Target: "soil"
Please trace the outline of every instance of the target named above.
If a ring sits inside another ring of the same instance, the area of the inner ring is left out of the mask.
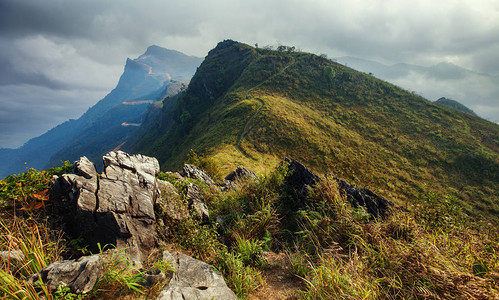
[[[262,276],[264,280],[264,284],[247,297],[249,300],[264,299],[268,300],[287,299],[287,300],[298,299],[296,295],[298,290],[303,290],[305,286],[304,282],[300,278],[290,275],[287,259],[285,253],[265,252],[265,258],[270,266],[262,271]]]

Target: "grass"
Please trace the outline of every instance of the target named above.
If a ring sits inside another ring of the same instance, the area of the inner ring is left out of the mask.
[[[459,211],[442,207],[442,219],[454,218],[454,223],[434,223],[435,218],[430,218],[430,223],[416,216],[402,212],[394,214],[387,219],[374,222],[356,219],[354,210],[347,206],[341,205],[342,199],[323,195],[331,195],[331,185],[327,183],[318,188],[320,198],[327,204],[311,210],[318,213],[317,220],[307,219],[309,223],[303,222],[302,228],[310,237],[302,234],[300,249],[316,259],[306,278],[308,289],[300,294],[305,299],[338,298],[386,299],[399,298],[456,298],[477,299],[497,296],[496,283],[497,264],[498,234],[483,233],[467,227],[469,220],[462,219]],[[427,201],[420,209],[424,210],[433,209],[431,201]]]
[[[61,254],[64,249],[61,239],[61,234],[52,232],[49,228],[46,223],[37,222],[32,219],[27,220],[18,217],[14,217],[9,220],[1,219],[0,226],[2,233],[0,236],[0,249],[10,251],[12,256],[20,256],[20,259],[12,259],[4,260],[0,263],[1,267],[0,272],[0,294],[11,299],[40,299],[44,298],[52,299],[50,288],[46,287],[43,283],[39,283],[32,284],[21,279],[36,273],[52,262],[61,259]]]
[[[263,173],[287,155],[300,160],[319,173],[330,172],[367,187],[402,206],[409,205],[427,192],[440,192],[455,198],[466,214],[497,224],[499,179],[499,126],[479,118],[446,109],[395,86],[326,59],[308,53],[255,49],[244,44],[228,42],[212,51],[198,71],[184,95],[164,105],[161,112],[155,111],[157,118],[151,118],[141,134],[149,138],[139,139],[133,150],[158,157],[163,168],[178,169],[187,158],[191,149],[205,156],[224,174],[242,165]],[[176,121],[185,109],[192,117],[188,124]],[[210,84],[207,78],[220,79],[223,85]],[[230,63],[238,59],[242,60],[232,68]],[[230,80],[225,77],[228,73],[235,74]],[[246,133],[240,141],[242,131]]]
[[[286,252],[289,275],[303,281],[304,287],[294,295],[300,299],[348,298],[364,299],[429,298],[487,299],[497,297],[499,239],[496,228],[493,224],[484,224],[466,217],[455,198],[430,192],[415,200],[411,212],[395,211],[385,219],[372,220],[363,209],[355,209],[340,195],[335,180],[328,177],[308,194],[306,205],[300,205],[297,212],[286,207],[298,200],[285,189],[286,165],[282,165],[253,181],[243,182],[237,189],[223,192],[206,186],[197,181],[189,180],[182,182],[175,176],[161,173],[160,177],[172,182],[180,197],[177,205],[188,205],[182,200],[185,184],[194,183],[199,185],[210,212],[212,222],[205,224],[191,212],[182,221],[170,220],[168,214],[158,214],[158,230],[168,225],[168,235],[162,236],[165,242],[184,252],[211,264],[222,273],[229,287],[241,298],[248,298],[265,284],[264,270],[269,267],[264,258],[264,251]],[[43,209],[22,210],[16,205],[17,214],[12,214],[13,204],[3,208],[0,248],[20,251],[25,255],[22,261],[3,261],[0,270],[0,297],[12,299],[92,299],[131,297],[145,299],[155,296],[163,286],[143,287],[143,275],[146,269],[136,269],[122,252],[115,253],[105,260],[105,271],[93,291],[85,295],[77,295],[62,287],[52,290],[41,283],[31,284],[22,279],[63,256],[64,250],[75,246],[61,238],[61,233],[50,229],[50,220],[42,217]],[[143,265],[169,273],[169,264],[151,256]],[[21,174],[18,178],[26,178],[34,174]],[[210,157],[196,156],[202,162]],[[50,185],[37,187],[50,190]],[[12,188],[17,182],[11,181]]]
[[[287,252],[290,273],[307,285],[295,296],[304,299],[339,298],[392,299],[490,299],[498,297],[499,251],[498,221],[499,205],[499,126],[481,119],[445,109],[396,87],[323,58],[306,53],[257,49],[239,43],[225,42],[212,51],[193,79],[187,91],[156,106],[157,119],[149,118],[135,149],[158,158],[165,169],[179,168],[186,159],[205,168],[218,180],[238,166],[245,166],[262,174],[257,182],[244,182],[238,189],[223,192],[192,180],[180,181],[174,174],[161,173],[160,178],[172,182],[179,195],[176,203],[187,215],[182,221],[171,219],[166,211],[157,211],[158,228],[164,241],[180,250],[215,266],[224,276],[229,286],[242,298],[248,297],[264,284],[264,251]],[[70,242],[61,242],[57,233],[50,230],[51,221],[45,212],[52,174],[69,169],[69,165],[56,170],[40,171],[32,170],[0,180],[0,211],[6,235],[2,235],[1,250],[21,250],[28,260],[20,264],[2,263],[0,297],[32,298],[73,297],[63,290],[55,291],[27,284],[21,279],[61,256],[61,245],[72,248]],[[363,209],[353,209],[341,195],[330,172],[359,186],[366,187],[404,207],[384,219],[372,220]],[[141,270],[135,270],[119,258],[110,263],[100,289],[105,291],[83,297],[152,297],[148,290],[138,286]],[[297,198],[284,187],[285,166],[274,168],[284,155],[297,158],[325,177],[325,181],[308,194],[306,201]],[[210,211],[211,222],[203,223],[186,206],[184,186],[190,183],[197,184]],[[248,133],[237,143],[246,127]]]

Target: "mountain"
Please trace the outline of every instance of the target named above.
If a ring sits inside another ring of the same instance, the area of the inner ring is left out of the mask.
[[[470,108],[478,115],[488,120],[495,122],[499,122],[499,109],[497,106],[497,99],[499,99],[499,77],[488,74],[480,73],[465,69],[453,64],[443,62],[427,67],[410,64],[399,63],[392,65],[387,65],[377,62],[348,56],[344,57],[336,58],[337,61],[357,70],[370,74],[378,78],[385,80],[421,95],[427,99],[439,99],[443,94],[446,98],[453,99],[457,99],[461,103]]]
[[[437,104],[450,109],[461,112],[476,116],[476,115],[473,110],[470,109],[457,101],[443,97],[442,97],[435,101],[436,105]]]
[[[178,93],[188,82],[201,62],[201,58],[186,55],[174,50],[170,50],[153,45],[148,48],[144,54],[135,59],[127,59],[125,67],[117,85],[109,94],[90,108],[78,120],[70,120],[59,125],[44,134],[29,141],[18,149],[0,149],[0,177],[24,171],[28,167],[33,167],[38,169],[58,165],[65,160],[73,161],[84,155],[92,158],[99,157],[118,146],[137,129],[148,106],[154,101],[161,99],[166,96]]]
[[[179,168],[191,149],[211,160],[225,172],[242,165],[261,172],[276,164],[285,156],[296,158],[321,173],[330,172],[368,188],[400,205],[404,205],[429,192],[440,193],[460,202],[466,212],[473,215],[497,216],[499,212],[499,126],[477,117],[449,110],[398,87],[330,60],[309,53],[295,52],[293,47],[280,47],[279,51],[255,48],[232,41],[224,41],[211,50],[192,79],[187,90],[150,108],[143,124],[134,137],[130,138],[123,150],[155,156],[165,169]]]

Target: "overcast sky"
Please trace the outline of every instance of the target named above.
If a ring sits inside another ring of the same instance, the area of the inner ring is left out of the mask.
[[[69,118],[77,118],[106,94],[115,86],[122,72],[127,57],[136,58],[152,44],[202,57],[220,41],[228,38],[254,45],[291,45],[308,52],[325,53],[330,57],[353,56],[374,60],[387,64],[402,62],[427,66],[440,62],[450,62],[471,70],[499,76],[499,0],[413,0],[409,1],[399,0],[250,0],[214,0],[210,1],[190,0],[161,1],[113,0],[0,0],[0,147],[17,147]],[[487,103],[488,107],[498,109],[499,103]]]

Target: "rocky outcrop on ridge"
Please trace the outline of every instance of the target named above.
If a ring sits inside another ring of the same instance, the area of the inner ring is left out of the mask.
[[[112,244],[117,248],[114,253],[123,251],[135,266],[140,269],[145,258],[158,244],[159,237],[166,237],[171,234],[170,230],[191,216],[201,220],[200,225],[211,223],[208,207],[203,200],[206,188],[221,192],[235,187],[247,180],[258,180],[256,174],[250,170],[240,167],[225,177],[223,184],[219,185],[203,170],[195,166],[186,164],[181,174],[171,172],[173,184],[156,178],[160,170],[158,162],[155,158],[139,155],[132,155],[119,151],[113,151],[103,157],[104,169],[102,174],[97,174],[94,164],[84,157],[75,163],[73,173],[54,177],[53,202],[56,211],[60,213],[67,225],[69,232],[75,236],[83,236],[90,246]],[[166,274],[161,270],[142,271],[143,285],[148,286],[159,284],[166,284],[156,299],[236,299],[235,294],[227,286],[223,278],[212,266],[181,253],[164,251],[162,260],[170,263],[174,271]],[[105,257],[102,255],[83,256],[79,259],[55,262],[27,279],[32,283],[40,279],[54,289],[63,283],[73,292],[79,294],[91,291],[101,275]],[[307,195],[323,180],[301,163],[293,159],[287,158],[282,163],[287,167],[284,187],[292,197],[285,197],[289,210],[294,211],[310,204]],[[342,180],[336,179],[340,193],[355,207],[363,206],[374,217],[385,217],[393,204],[369,190],[358,188]],[[283,216],[283,222],[296,223],[295,215],[289,212]],[[170,280],[166,282],[168,275]]]
[[[193,165],[188,164],[184,164],[183,171],[180,175],[187,178],[195,179],[199,180],[209,186],[215,186],[216,184],[214,180],[203,170],[200,168]]]
[[[386,217],[390,209],[394,207],[393,203],[376,194],[369,189],[361,188],[356,187],[341,179],[337,179],[338,184],[338,188],[341,194],[345,196],[352,206],[356,208],[360,206],[365,208],[369,214],[376,218],[381,217]]]
[[[83,293],[87,293],[91,291],[99,278],[103,270],[103,262],[100,255],[94,255],[90,256],[84,256],[77,260],[57,261],[44,268],[37,273],[30,276],[27,281],[33,284],[39,280],[40,280],[49,286],[52,290],[56,290],[58,286],[62,284],[70,288],[71,292],[79,294]]]
[[[305,166],[296,160],[286,157],[282,163],[287,163],[287,173],[285,181],[285,184],[293,189],[297,192],[304,196],[308,193],[307,189],[312,188],[322,180],[315,174]]]
[[[369,214],[374,217],[385,217],[388,213],[390,209],[394,207],[393,203],[378,195],[368,189],[355,187],[355,186],[335,177],[338,184],[338,188],[342,196],[346,197],[347,199],[353,207],[364,207]],[[286,186],[293,191],[303,202],[308,193],[308,189],[314,188],[316,184],[322,182],[321,178],[299,162],[290,158],[285,158],[283,162],[288,164],[287,175],[285,181]]]
[[[77,236],[81,234],[91,246],[112,244],[118,248],[125,248],[135,263],[140,264],[143,254],[153,248],[156,244],[154,204],[160,196],[156,176],[159,172],[159,164],[155,158],[139,155],[132,155],[120,151],[107,153],[104,157],[104,171],[99,177],[94,166],[87,158],[83,157],[75,164],[74,174],[64,174],[54,180],[55,205],[63,214],[70,231]]]
[[[211,266],[203,262],[181,253],[164,251],[162,260],[170,262],[175,271],[172,278],[156,299],[159,300],[208,299],[237,299],[233,291],[228,288],[222,276]]]

